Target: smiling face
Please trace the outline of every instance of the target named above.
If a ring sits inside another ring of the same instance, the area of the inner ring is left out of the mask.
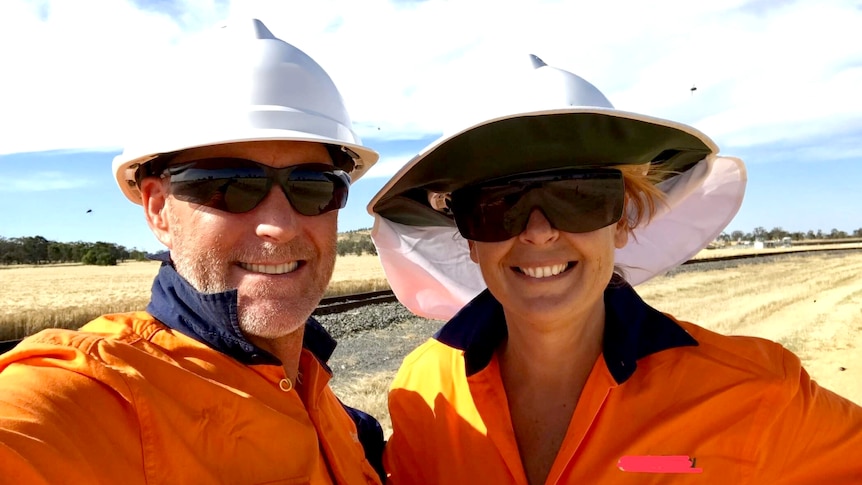
[[[555,229],[539,209],[533,209],[523,232],[517,236],[502,242],[481,242],[469,241],[471,259],[480,265],[481,271],[489,290],[502,305],[509,321],[526,320],[536,324],[554,321],[564,321],[588,315],[603,308],[603,293],[613,273],[615,249],[625,246],[628,233],[622,224],[615,224],[587,233],[569,233]]]
[[[212,293],[234,289],[238,290],[238,310],[240,326],[245,335],[270,339],[287,335],[302,327],[321,299],[331,277],[335,262],[337,229],[337,210],[314,216],[302,216],[292,207],[278,185],[273,186],[264,200],[255,208],[245,213],[234,214],[179,200],[171,196],[168,181],[151,177],[141,182],[141,190],[148,221],[154,233],[169,249],[177,272],[201,292]],[[251,160],[277,168],[308,163],[332,163],[325,146],[316,143],[276,141],[228,144],[188,150],[179,154],[172,160],[172,164],[214,157],[233,157]]]

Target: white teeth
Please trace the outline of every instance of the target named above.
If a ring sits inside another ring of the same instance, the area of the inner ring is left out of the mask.
[[[278,274],[283,274],[292,272],[296,270],[298,266],[298,262],[294,261],[294,262],[275,265],[269,265],[255,264],[241,263],[239,264],[242,268],[252,272],[277,275]]]
[[[557,265],[550,266],[531,268],[519,268],[523,273],[531,277],[536,278],[543,278],[558,275],[567,268],[567,264],[559,264]]]

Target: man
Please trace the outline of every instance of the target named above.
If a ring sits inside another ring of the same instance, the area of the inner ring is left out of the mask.
[[[377,153],[360,145],[336,87],[322,68],[300,50],[274,37],[257,19],[243,29],[232,26],[221,30],[187,66],[189,72],[166,73],[183,92],[182,102],[163,113],[161,122],[136,135],[140,138],[113,161],[113,169],[123,194],[143,207],[146,221],[157,238],[170,250],[156,278],[148,311],[104,316],[75,331],[52,329],[34,335],[0,358],[0,462],[5,483],[379,483],[379,476],[367,459],[377,464],[382,450],[382,432],[374,419],[342,405],[327,385],[331,374],[325,363],[335,346],[330,336],[310,317],[330,280],[335,260],[337,210],[345,205],[349,185],[377,161]]]

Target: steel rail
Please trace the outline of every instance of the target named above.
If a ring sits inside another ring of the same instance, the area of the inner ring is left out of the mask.
[[[362,293],[332,297],[322,299],[320,304],[311,315],[326,315],[343,312],[373,304],[394,302],[398,300],[391,289],[372,292]]]
[[[829,251],[855,251],[862,250],[862,247],[842,248],[836,248],[827,246],[810,249],[803,249],[780,251],[776,251],[761,253],[752,253],[732,255],[725,256],[707,257],[695,259],[691,259],[681,263],[682,265],[717,262],[744,259],[752,259],[764,257],[789,255],[791,254],[814,253]]]

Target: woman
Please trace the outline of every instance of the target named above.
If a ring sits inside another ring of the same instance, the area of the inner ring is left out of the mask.
[[[862,408],[814,384],[793,354],[763,339],[722,336],[655,310],[641,300],[631,286],[689,259],[717,236],[737,211],[744,191],[745,173],[741,160],[718,156],[715,144],[699,131],[685,125],[615,110],[592,85],[572,74],[539,63],[535,64],[544,81],[564,85],[567,108],[516,113],[488,120],[434,143],[407,164],[373,199],[368,210],[376,217],[373,236],[388,278],[400,300],[418,315],[450,320],[434,337],[406,357],[389,393],[393,431],[384,460],[392,483],[538,484],[545,483],[862,483],[862,460],[857,459],[862,440]]]

